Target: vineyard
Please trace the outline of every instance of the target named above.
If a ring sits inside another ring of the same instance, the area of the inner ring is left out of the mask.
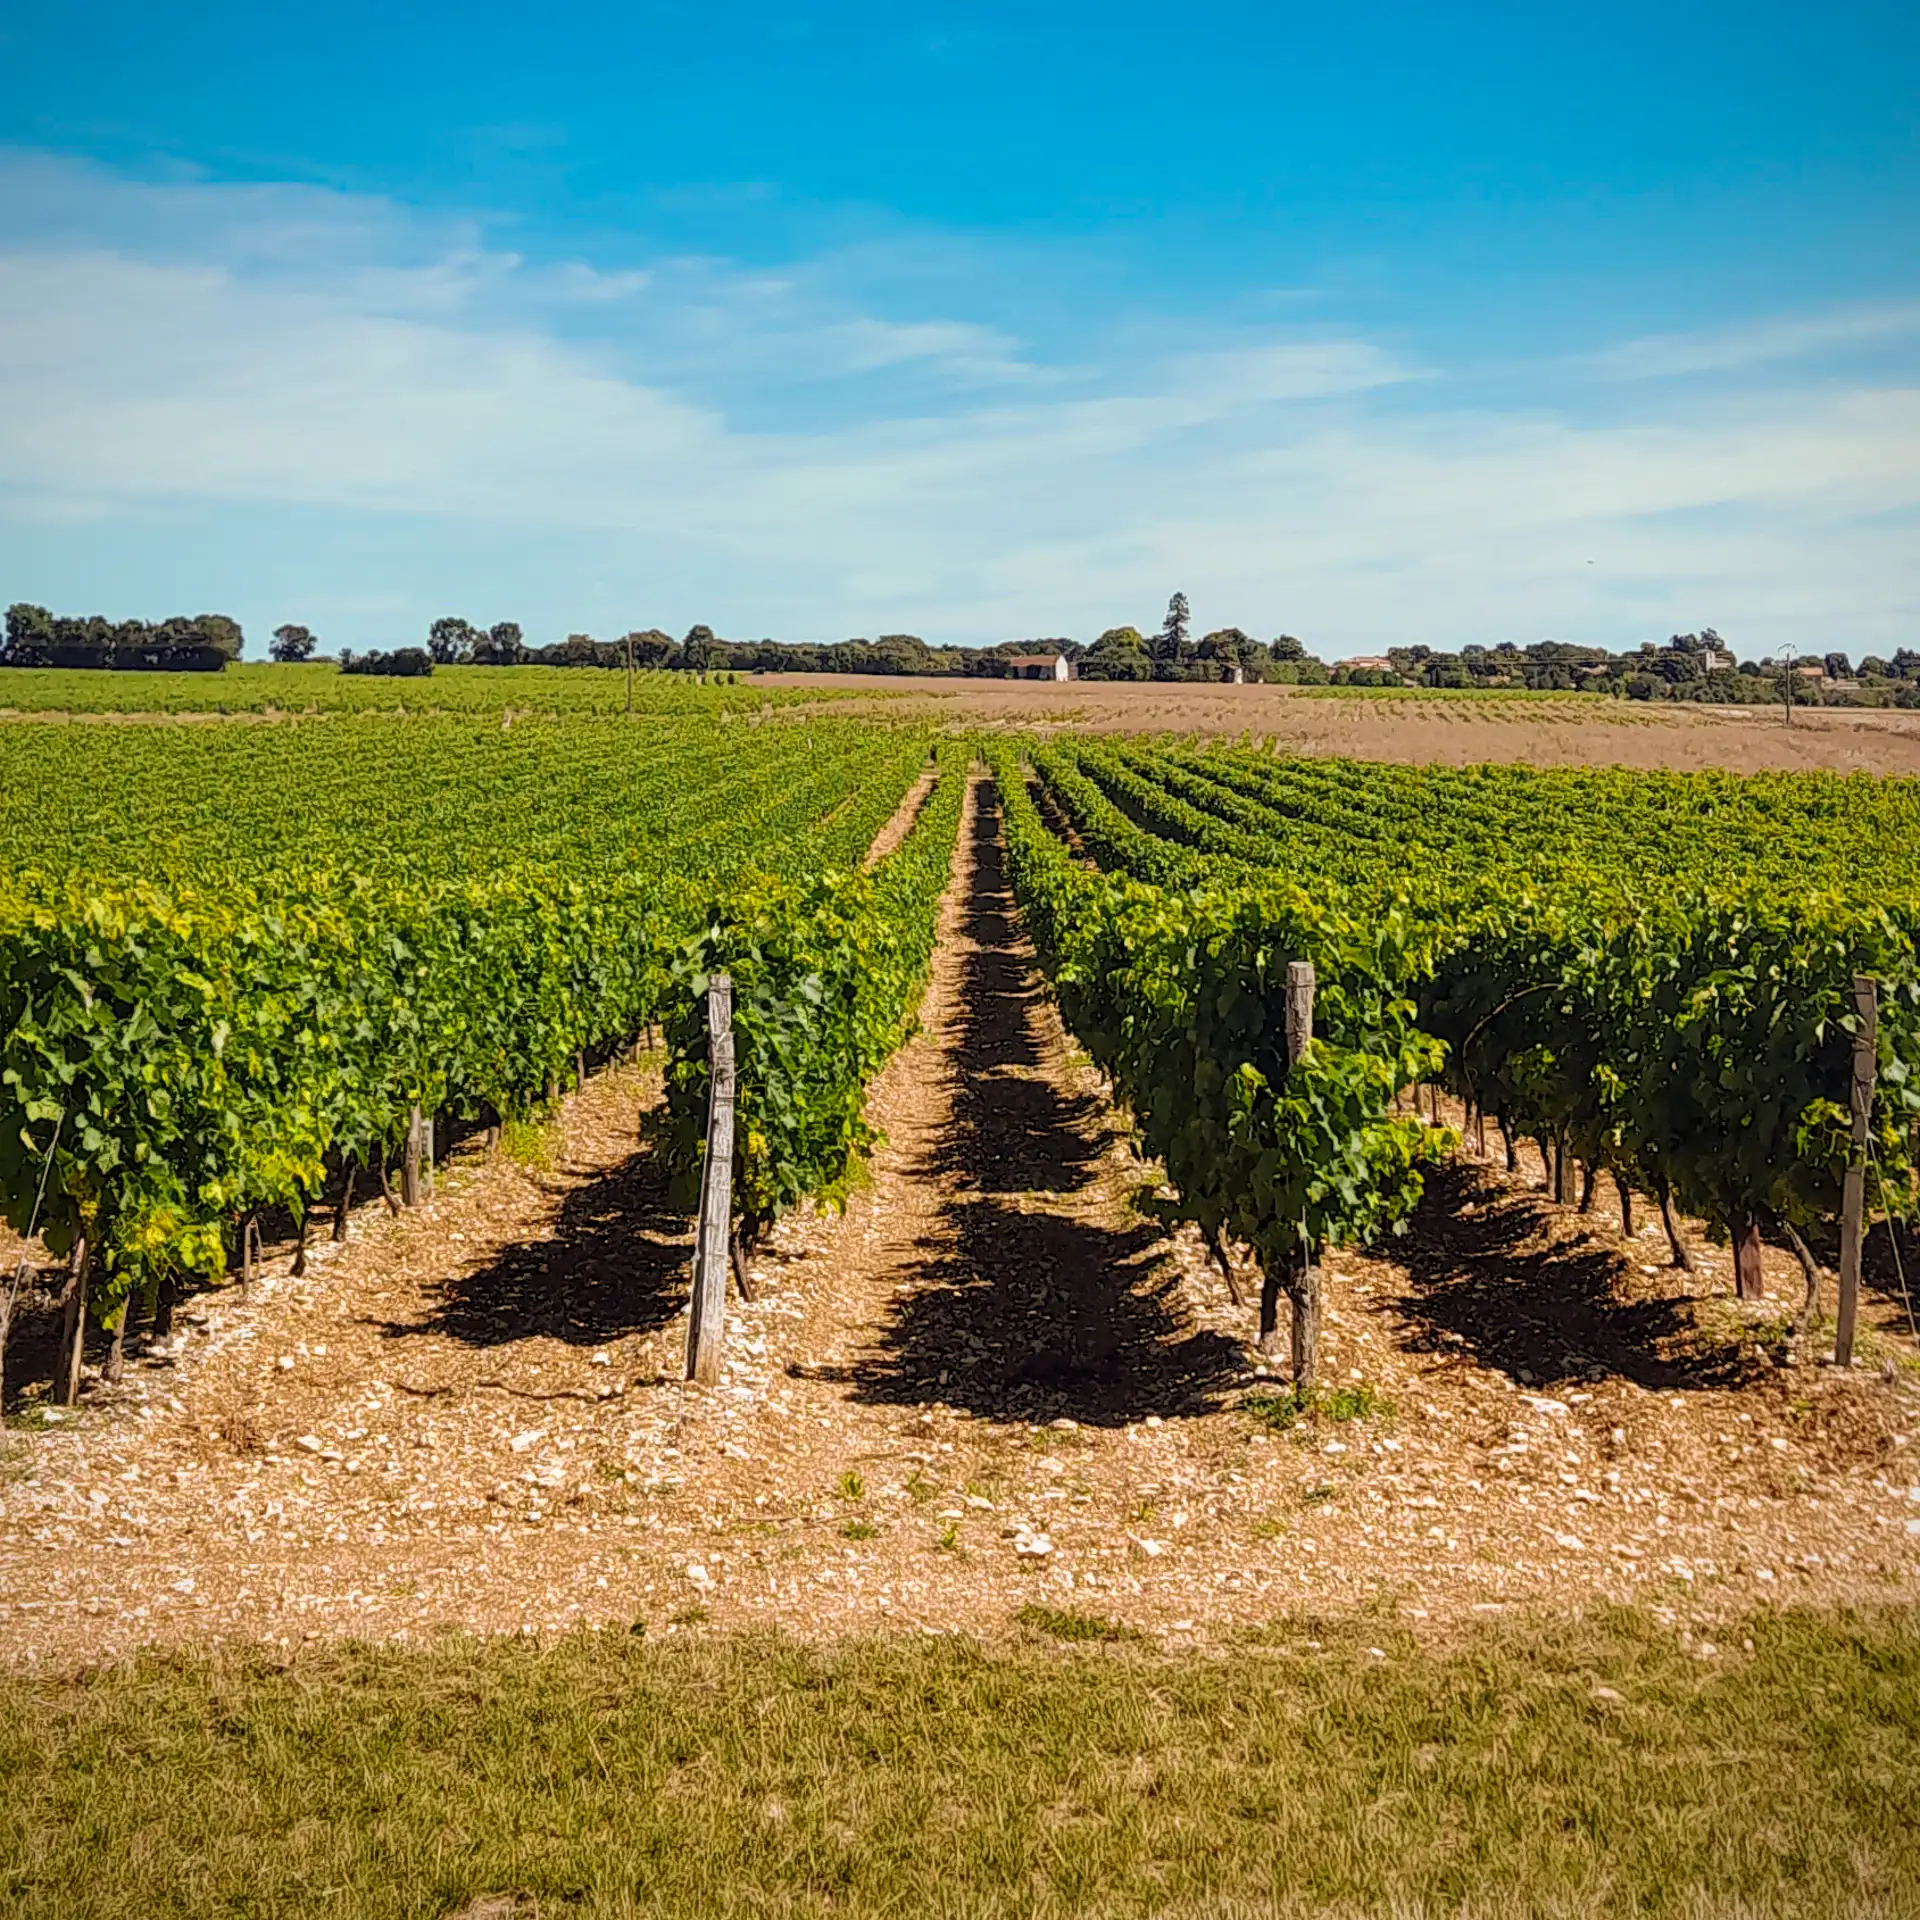
[[[1507,1140],[1535,1139],[1563,1202],[1575,1161],[1614,1182],[1627,1231],[1635,1192],[1653,1196],[1681,1263],[1675,1204],[1733,1242],[1737,1291],[1758,1297],[1762,1232],[1786,1237],[1805,1272],[1804,1329],[1815,1309],[1819,1272],[1805,1236],[1834,1226],[1849,1162],[1857,980],[1877,989],[1876,1084],[1865,1141],[1878,1206],[1910,1219],[1920,1150],[1919,786],[1856,780],[1432,770],[1282,761],[1250,751],[1060,742],[1029,750],[995,748],[1016,891],[1070,1022],[1136,1113],[1146,1142],[1225,1265],[1231,1240],[1250,1247],[1264,1273],[1261,1341],[1275,1345],[1279,1293],[1291,1300],[1295,1382],[1313,1384],[1320,1249],[1377,1240],[1407,1218],[1452,1134],[1421,1116],[1421,1090],[1455,1096],[1478,1133],[1492,1116]],[[1318,985],[1313,1043],[1289,1053],[1284,1000],[1289,965],[1305,962]]]
[[[356,1181],[409,1198],[454,1129],[512,1125],[662,1020],[679,1036],[712,951],[750,938],[759,960],[744,1024],[784,1022],[751,1059],[746,1187],[762,1210],[834,1180],[859,1145],[858,1086],[904,1031],[957,816],[957,779],[945,780],[898,852],[867,874],[858,863],[929,759],[925,732],[828,725],[763,731],[744,751],[720,707],[697,719],[648,716],[641,751],[633,725],[580,718],[477,729],[456,719],[364,719],[328,727],[111,734],[13,729],[0,738],[0,812],[16,864],[0,884],[0,1191],[13,1224],[71,1260],[65,1381],[70,1398],[89,1316],[124,1337],[130,1312],[167,1323],[176,1283],[249,1267],[260,1215],[278,1209],[306,1232],[323,1203],[342,1232]],[[820,1028],[795,1023],[789,974],[858,935],[871,964],[803,1000]],[[789,1148],[775,1112],[817,1133],[822,1102],[833,1105],[835,1145]]]
[[[13,856],[0,904],[0,1007],[6,1015],[0,1185],[12,1223],[69,1260],[66,1393],[77,1385],[89,1317],[114,1332],[114,1378],[131,1316],[168,1322],[177,1284],[251,1269],[263,1215],[291,1221],[304,1254],[317,1212],[342,1232],[355,1187],[412,1198],[453,1136],[516,1124],[660,1025],[669,1054],[656,1146],[684,1196],[698,1187],[708,1095],[705,984],[724,972],[739,994],[738,1265],[797,1203],[842,1198],[872,1145],[865,1090],[914,1023],[973,748],[921,728],[827,719],[783,723],[716,689],[647,678],[641,717],[360,713],[273,727],[0,730],[0,825]],[[1871,1170],[1875,1211],[1910,1218],[1920,1154],[1919,786],[1860,778],[1429,768],[1289,759],[1240,746],[991,737],[1013,891],[1069,1025],[1104,1072],[1228,1283],[1254,1269],[1262,1351],[1278,1353],[1285,1297],[1296,1391],[1314,1389],[1323,1250],[1391,1239],[1459,1135],[1441,1119],[1450,1098],[1476,1140],[1534,1141],[1560,1201],[1608,1177],[1629,1234],[1636,1194],[1659,1212],[1677,1265],[1690,1262],[1677,1211],[1732,1242],[1737,1292],[1759,1297],[1763,1236],[1791,1245],[1806,1281],[1798,1328],[1810,1327],[1851,1164]],[[1873,1085],[1862,1140],[1852,1112],[1861,981],[1874,983]],[[864,857],[932,758],[937,775],[896,851]]]
[[[426,680],[389,679],[344,673],[334,661],[305,663],[231,663],[217,677],[191,672],[115,673],[73,668],[9,668],[0,674],[0,712],[85,716],[168,714],[182,716],[397,712],[501,715],[503,711],[613,715],[633,711],[653,715],[775,710],[833,698],[821,690],[774,688],[715,678],[704,686],[692,672],[636,671],[630,703],[625,672],[538,667],[441,666]]]
[[[1730,1886],[1723,1834],[1758,1803],[1725,1752],[1768,1755],[1770,1805],[1805,1846],[1736,1877],[1760,1910],[1855,1910],[1910,1881],[1919,1356],[1906,1287],[1920,1281],[1920,785],[1902,779],[1294,758],[1247,742],[967,727],[908,705],[802,707],[732,687],[477,668],[318,712],[0,724],[0,1906],[310,1909],[316,1874],[371,1912],[495,1912],[500,1887],[566,1908],[589,1855],[627,1860],[635,1808],[704,1864],[716,1844],[672,1827],[687,1766],[715,1768],[742,1884],[795,1885],[832,1859],[882,1907],[904,1855],[850,1847],[882,1729],[917,1728],[891,1797],[939,1832],[943,1807],[997,1805],[1011,1765],[1047,1805],[1144,1837],[1076,1884],[1096,1905],[1194,1859],[1195,1900],[1265,1882],[1271,1828],[1325,1791],[1330,1750],[1373,1820],[1383,1774],[1426,1782],[1434,1804],[1350,1873],[1314,1838],[1290,1872],[1367,1907],[1459,1899],[1462,1806],[1487,1811],[1476,1846],[1530,1890]],[[435,1767],[515,1781],[497,1843],[433,1839]],[[555,1800],[618,1777],[627,1827],[557,1846]],[[730,1212],[709,1239],[722,1089],[731,1082]],[[1041,1821],[1006,1868],[1022,1890],[1057,1874]]]

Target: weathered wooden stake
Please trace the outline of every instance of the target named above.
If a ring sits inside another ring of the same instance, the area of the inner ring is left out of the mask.
[[[410,1208],[418,1207],[421,1197],[422,1114],[417,1103],[411,1106],[401,1168],[401,1195],[404,1206]]]
[[[1877,992],[1874,980],[1856,976],[1853,988],[1857,1024],[1854,1040],[1851,1082],[1851,1150],[1844,1178],[1839,1269],[1839,1282],[1834,1364],[1840,1368],[1852,1365],[1864,1236],[1866,1163],[1877,1070]]]
[[[1736,1297],[1745,1300],[1759,1300],[1764,1298],[1763,1238],[1759,1221],[1749,1215],[1740,1215],[1728,1221],[1733,1256]]]
[[[1316,1249],[1302,1245],[1292,1271],[1286,1275],[1270,1272],[1263,1274],[1258,1345],[1261,1354],[1274,1357],[1279,1353],[1278,1297],[1284,1283],[1291,1307],[1290,1349],[1295,1385],[1310,1386],[1314,1378],[1320,1318],[1320,1274]],[[1311,1042],[1316,973],[1311,962],[1295,961],[1288,964],[1285,988],[1284,1027],[1289,1067],[1297,1066],[1304,1058]]]
[[[423,1117],[423,1180],[426,1193],[431,1199],[436,1189],[437,1174],[436,1127],[435,1116],[430,1113]]]
[[[1289,1066],[1296,1065],[1303,1059],[1311,1039],[1315,988],[1315,971],[1311,962],[1295,961],[1288,963],[1285,990],[1285,1035]]]
[[[710,977],[708,992],[710,1098],[689,1319],[686,1378],[704,1385],[717,1384],[720,1363],[726,1286],[731,1253],[731,1185],[734,1133],[735,1063],[731,1016],[731,980],[725,974]]]
[[[64,1364],[59,1397],[60,1404],[71,1407],[78,1402],[85,1336],[90,1251],[85,1233],[76,1238],[72,1252],[69,1281],[66,1290],[62,1357]]]

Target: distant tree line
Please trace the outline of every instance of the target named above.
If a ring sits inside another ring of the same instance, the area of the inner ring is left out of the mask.
[[[1288,633],[1264,643],[1236,626],[1212,630],[1197,641],[1191,637],[1191,614],[1185,594],[1174,594],[1158,631],[1147,636],[1131,625],[1110,628],[1078,655],[1074,668],[1081,679],[1114,681],[1217,682],[1234,679],[1293,684],[1326,684],[1332,676],[1329,667],[1309,654],[1303,642]]]
[[[628,664],[645,671],[822,672],[887,675],[996,675],[1003,671],[1006,657],[1050,646],[1076,655],[1083,650],[1066,641],[1007,642],[990,648],[930,647],[919,637],[902,633],[823,644],[723,640],[706,624],[696,624],[679,640],[659,628],[636,630],[616,639],[600,640],[581,632],[543,647],[527,647],[517,624],[507,622],[484,628],[451,616],[431,623],[427,648],[435,663],[623,668]]]
[[[1297,684],[1587,692],[1627,699],[1766,705],[1791,697],[1802,704],[1920,707],[1920,651],[1907,647],[1854,662],[1843,650],[1746,661],[1711,627],[1621,653],[1563,642],[1466,646],[1450,652],[1415,644],[1329,665],[1288,633],[1264,642],[1231,625],[1192,639],[1189,602],[1176,592],[1158,629],[1149,635],[1130,625],[1110,627],[1088,646],[1064,637],[1011,641],[988,647],[934,646],[909,633],[818,644],[725,640],[700,623],[678,640],[656,627],[602,641],[580,632],[547,646],[528,646],[519,623],[504,620],[484,627],[453,616],[431,622],[426,645],[339,655],[342,672],[403,677],[429,676],[437,665],[531,665],[698,672],[822,672],[892,676],[1004,677],[1011,656],[1059,652],[1082,679],[1116,681],[1260,681]],[[0,666],[218,671],[242,652],[243,630],[228,615],[208,614],[151,622],[57,615],[24,601],[6,609]],[[277,663],[312,660],[319,641],[304,624],[277,627],[268,650]]]
[[[346,674],[397,677],[425,677],[432,674],[435,663],[428,651],[415,647],[404,647],[389,651],[374,650],[362,654],[343,648],[340,657],[340,671]]]
[[[244,638],[240,626],[224,614],[180,616],[157,622],[108,620],[102,616],[61,616],[24,601],[8,607],[0,650],[0,665],[143,671],[219,671],[240,653]]]
[[[1791,685],[1793,700],[1813,705],[1885,705],[1920,708],[1920,652],[1903,647],[1888,657],[1867,656],[1855,667],[1845,651],[1741,661],[1718,633],[1709,627],[1623,653],[1559,642],[1464,647],[1454,654],[1419,645],[1388,649],[1385,668],[1352,667],[1336,672],[1337,681],[1447,688],[1523,688],[1542,691],[1578,691],[1642,701],[1671,700],[1745,705],[1783,702]]]

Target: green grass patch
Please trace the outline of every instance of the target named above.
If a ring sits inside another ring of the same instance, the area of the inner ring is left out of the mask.
[[[1305,1389],[1296,1384],[1279,1391],[1262,1390],[1248,1394],[1241,1402],[1241,1410],[1274,1431],[1287,1431],[1304,1422],[1317,1425],[1391,1417],[1392,1404],[1370,1387],[1363,1383]]]
[[[555,1167],[558,1144],[556,1127],[551,1115],[540,1117],[506,1117],[500,1124],[498,1151],[510,1162],[534,1171],[551,1172]]]
[[[1064,1643],[1114,1643],[1137,1641],[1142,1637],[1137,1629],[1077,1609],[1061,1609],[1029,1602],[1019,1608],[1015,1617],[1019,1624],[1033,1632]]]
[[[1182,1658],[1131,1645],[1052,1645],[1068,1615],[1046,1611],[1002,1650],[941,1635],[811,1646],[714,1632],[662,1641],[624,1631],[375,1650],[339,1644],[284,1658],[236,1649],[135,1661],[74,1680],[27,1674],[0,1680],[0,1910],[12,1920],[176,1920],[221,1913],[271,1920],[435,1920],[473,1908],[548,1916],[1151,1915],[1696,1916],[1890,1915],[1912,1912],[1920,1861],[1920,1618],[1912,1611],[1759,1614],[1717,1630],[1719,1656],[1701,1660],[1640,1613],[1490,1626],[1426,1648],[1387,1621],[1279,1621],[1261,1638]]]
[[[869,1540],[877,1537],[878,1527],[870,1520],[857,1518],[848,1521],[839,1529],[843,1537],[850,1540]]]

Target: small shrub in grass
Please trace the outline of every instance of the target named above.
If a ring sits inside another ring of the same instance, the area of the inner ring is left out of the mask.
[[[1273,1431],[1287,1431],[1304,1422],[1319,1425],[1389,1417],[1392,1405],[1365,1383],[1322,1388],[1304,1388],[1296,1384],[1279,1392],[1262,1391],[1249,1394],[1241,1403],[1242,1410]]]
[[[1018,1609],[1015,1618],[1021,1626],[1060,1641],[1074,1643],[1111,1643],[1140,1640],[1138,1629],[1075,1609],[1061,1609],[1029,1602]]]
[[[841,1529],[842,1537],[851,1540],[869,1540],[877,1537],[878,1530],[873,1522],[863,1519],[854,1519],[847,1522]]]

